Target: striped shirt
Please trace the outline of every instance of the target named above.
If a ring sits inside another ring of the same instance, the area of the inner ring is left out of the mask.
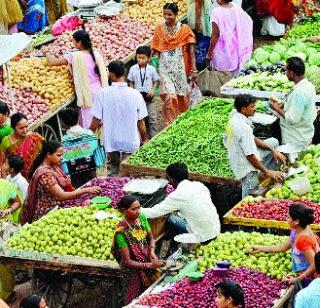
[[[252,171],[259,171],[245,158],[250,155],[255,155],[259,160],[259,155],[253,134],[252,121],[242,114],[234,110],[227,126],[227,142],[228,156],[230,163],[230,165],[236,178],[241,179],[243,178]]]
[[[145,102],[142,96],[138,91],[127,86],[127,83],[123,82],[113,82],[111,86],[101,89],[96,96],[91,112],[94,117],[102,121],[103,125],[103,134],[104,144],[106,152],[119,152],[132,153],[140,147],[140,136],[137,125],[138,121],[143,119],[148,115]]]

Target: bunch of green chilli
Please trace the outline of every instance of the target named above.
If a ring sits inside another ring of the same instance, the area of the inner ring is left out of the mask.
[[[213,176],[232,177],[232,173],[228,159],[227,151],[223,145],[222,136],[229,118],[229,114],[233,107],[233,101],[225,99],[208,99],[187,111],[176,119],[172,126],[146,144],[130,157],[129,163],[137,165],[144,165],[152,167],[166,168],[170,164],[176,162],[182,162],[187,164],[190,172]]]

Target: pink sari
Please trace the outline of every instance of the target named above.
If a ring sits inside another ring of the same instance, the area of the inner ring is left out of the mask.
[[[220,32],[220,36],[214,50],[212,64],[215,69],[225,72],[231,72],[235,77],[242,68],[244,64],[251,56],[253,48],[253,23],[251,17],[237,4],[233,3],[231,7],[224,7],[220,6],[212,9],[211,16],[211,21],[215,23],[218,27]]]

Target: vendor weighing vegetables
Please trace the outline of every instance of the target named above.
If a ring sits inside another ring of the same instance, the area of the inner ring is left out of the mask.
[[[289,80],[294,82],[295,85],[290,93],[288,94],[284,104],[282,104],[271,98],[270,106],[280,115],[280,121],[282,140],[282,144],[293,144],[305,148],[311,144],[314,133],[314,126],[313,124],[316,118],[316,108],[315,104],[316,98],[316,91],[314,85],[307,80],[304,75],[305,73],[305,65],[302,59],[298,57],[292,57],[287,60],[286,70],[286,74]]]
[[[209,241],[216,237],[220,232],[220,221],[215,207],[211,200],[210,192],[206,186],[200,182],[188,180],[189,175],[187,165],[182,163],[175,163],[168,166],[166,170],[167,178],[169,182],[175,189],[165,200],[151,208],[142,208],[142,213],[148,218],[155,218],[175,212],[179,212],[179,215],[170,215],[167,220],[167,229],[173,236],[189,232],[195,234],[203,242]]]
[[[259,183],[258,174],[259,176],[259,171],[276,181],[280,181],[284,178],[280,171],[273,171],[279,168],[279,163],[283,163],[286,161],[286,157],[279,152],[275,150],[279,143],[274,137],[263,141],[253,135],[252,121],[247,117],[253,116],[255,112],[255,99],[250,95],[238,95],[235,100],[235,110],[231,113],[231,117],[227,126],[227,139],[228,159],[229,157],[231,167],[237,179],[241,180],[242,184],[242,197],[247,196],[251,190],[255,188]]]

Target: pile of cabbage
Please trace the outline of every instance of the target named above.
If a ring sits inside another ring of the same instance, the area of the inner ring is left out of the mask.
[[[267,45],[258,48],[254,51],[253,56],[245,65],[246,68],[251,67],[260,67],[258,66],[266,67],[272,65],[281,63],[285,64],[286,60],[290,57],[294,56],[299,57],[305,61],[307,67],[312,66],[320,66],[320,44],[313,43],[307,42],[303,42],[297,39],[283,39],[276,43],[271,45]]]

